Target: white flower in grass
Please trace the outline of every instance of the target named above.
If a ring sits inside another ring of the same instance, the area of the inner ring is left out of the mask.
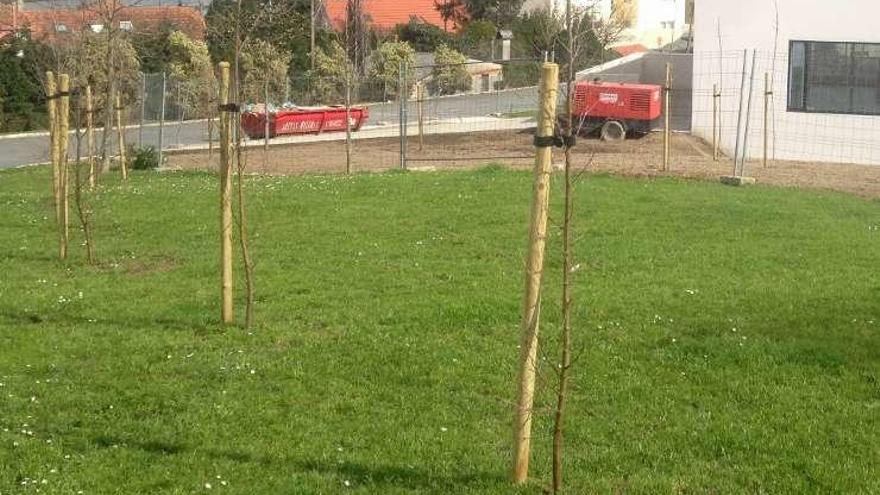
[[[351,482],[348,480],[344,480],[343,484],[345,485],[343,486],[349,487],[351,486]]]
[[[442,427],[440,428],[441,432],[447,432],[448,430],[448,428],[444,427]]]

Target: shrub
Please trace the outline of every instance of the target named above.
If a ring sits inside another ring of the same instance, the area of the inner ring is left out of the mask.
[[[140,147],[130,146],[128,154],[129,160],[129,168],[133,170],[154,170],[159,168],[159,155],[157,150],[152,146],[144,146]]]
[[[399,83],[398,79],[400,66],[405,63],[409,75],[403,93],[408,94],[411,88],[413,77],[412,69],[415,59],[415,52],[407,42],[388,42],[381,44],[372,56],[373,62],[369,75],[384,86],[386,94],[395,97],[400,93]]]
[[[432,94],[448,95],[468,91],[472,88],[472,80],[470,74],[466,65],[467,59],[464,55],[444,45],[440,45],[435,52],[434,59],[435,65],[432,70],[432,78],[429,85]]]
[[[447,44],[451,42],[451,36],[440,28],[431,24],[420,22],[415,19],[411,19],[407,24],[398,24],[394,30],[399,41],[406,42],[417,52],[427,52],[434,51],[440,44]]]

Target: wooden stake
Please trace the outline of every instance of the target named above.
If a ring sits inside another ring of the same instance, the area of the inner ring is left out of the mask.
[[[268,170],[269,156],[270,121],[269,104],[269,84],[268,79],[264,83],[264,148],[263,159],[264,170]]]
[[[670,132],[670,107],[671,77],[671,63],[666,63],[666,80],[664,88],[664,122],[663,145],[663,171],[669,171]]]
[[[49,120],[50,156],[53,178],[53,203],[55,207],[56,219],[56,223],[60,229],[61,221],[61,204],[59,196],[59,163],[57,129],[57,99],[56,97],[57,89],[55,77],[53,72],[47,70],[46,77],[47,109]]]
[[[128,176],[127,167],[124,123],[122,113],[123,108],[121,104],[121,98],[118,91],[115,96],[115,108],[117,128],[118,150],[118,154],[123,180],[127,180]]]
[[[351,123],[351,78],[350,73],[347,73],[345,81],[345,97],[346,119],[346,174],[350,174],[352,171],[352,146]],[[348,67],[346,70],[349,72]]]
[[[59,196],[61,207],[61,227],[60,232],[59,255],[62,260],[67,258],[69,239],[69,216],[68,193],[68,149],[69,115],[69,74],[60,74],[58,80],[58,93],[64,96],[59,97],[56,118],[58,123],[57,134],[57,140],[59,176]]]
[[[526,266],[521,328],[521,338],[517,403],[515,412],[514,437],[513,482],[517,484],[525,483],[528,475],[531,433],[531,424],[537,362],[539,309],[548,215],[549,183],[551,170],[552,150],[551,146],[538,146],[536,152],[534,170],[534,179],[527,262]],[[537,137],[549,137],[554,135],[558,86],[558,65],[545,62],[542,67],[539,117]]]
[[[772,92],[770,85],[770,74],[765,71],[764,92],[763,133],[763,168],[767,169],[768,163],[769,137],[769,111],[770,99]]]
[[[719,101],[720,95],[718,91],[718,84],[713,84],[713,117],[712,135],[713,157],[714,162],[718,160],[719,152],[719,146],[718,119]]]
[[[232,238],[232,162],[232,112],[226,107],[230,102],[230,66],[228,62],[221,62],[219,66],[221,75],[220,88],[220,104],[224,106],[220,112],[220,207],[221,229],[221,318],[223,323],[228,324],[233,322]]]
[[[93,110],[92,91],[90,85],[86,85],[85,90],[86,137],[87,145],[88,177],[88,181],[90,189],[94,188],[96,184],[95,147],[95,141],[93,117]]]

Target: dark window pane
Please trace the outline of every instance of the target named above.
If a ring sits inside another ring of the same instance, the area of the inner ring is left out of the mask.
[[[880,114],[880,45],[856,44],[853,48],[853,106],[852,111],[860,113]]]
[[[880,44],[849,43],[843,42],[815,42],[793,41],[791,45],[789,74],[788,105],[789,110],[829,113],[851,113],[880,115]]]
[[[806,44],[803,42],[792,42],[791,46],[790,61],[789,93],[788,102],[789,109],[804,110],[804,88],[805,80]]]
[[[811,43],[808,52],[807,71],[807,110],[823,112],[850,112],[849,64],[850,60],[848,45],[843,43]]]

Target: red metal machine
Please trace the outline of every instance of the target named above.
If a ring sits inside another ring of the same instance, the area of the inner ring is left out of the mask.
[[[657,85],[618,82],[580,81],[575,84],[572,108],[573,123],[580,129],[580,134],[589,133],[598,130],[602,140],[617,140],[624,139],[628,132],[647,133],[658,123],[662,112],[662,87]]]
[[[268,129],[270,138],[280,135],[315,134],[326,132],[346,131],[346,110],[344,106],[322,106],[320,107],[301,107],[283,108],[273,112],[268,112]],[[241,117],[243,130],[249,138],[261,138],[265,137],[267,113],[263,109],[261,104],[252,111],[243,112]],[[352,131],[358,131],[369,116],[369,110],[365,107],[350,107],[350,123]]]

